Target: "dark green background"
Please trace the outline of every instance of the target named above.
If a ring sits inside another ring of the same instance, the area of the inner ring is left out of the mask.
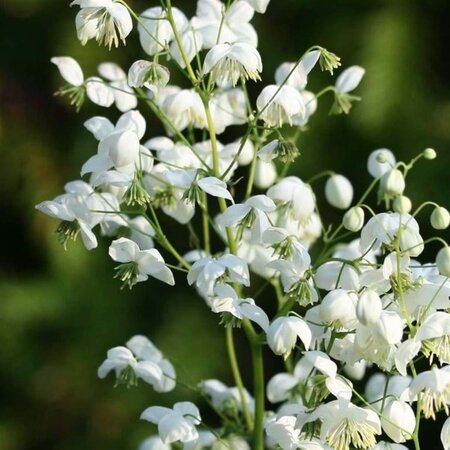
[[[224,363],[224,345],[218,321],[179,277],[177,288],[169,289],[154,280],[138,286],[132,292],[120,291],[118,283],[112,279],[114,263],[108,259],[106,242],[89,254],[79,243],[66,252],[56,243],[55,222],[34,211],[34,204],[61,193],[64,182],[77,178],[81,164],[95,151],[95,143],[82,126],[83,120],[105,111],[88,105],[77,115],[65,100],[51,95],[63,82],[49,60],[53,55],[71,55],[80,61],[87,76],[93,74],[97,63],[110,59],[127,67],[141,56],[135,33],[127,47],[109,53],[92,42],[83,49],[76,39],[74,23],[76,8],[70,9],[66,0],[2,0],[0,7],[0,151],[1,161],[0,194],[1,239],[0,266],[0,450],[107,450],[132,449],[153,430],[137,418],[148,405],[192,397],[181,388],[171,395],[157,397],[146,384],[134,390],[113,389],[113,380],[99,381],[95,373],[108,348],[124,343],[133,333],[145,333],[174,361],[183,382],[194,383],[205,377],[219,377],[230,382],[229,372]],[[391,148],[399,158],[409,159],[428,146],[438,150],[439,160],[421,163],[411,176],[407,192],[416,206],[428,198],[449,206],[450,85],[449,42],[450,3],[446,0],[370,0],[272,0],[268,13],[253,20],[260,34],[260,49],[265,63],[264,82],[271,82],[275,68],[281,61],[294,60],[309,46],[317,43],[341,55],[344,65],[361,64],[368,72],[358,92],[364,100],[355,106],[349,117],[327,117],[331,99],[326,97],[300,144],[302,155],[294,171],[304,179],[328,167],[351,177],[359,194],[369,182],[365,166],[369,151],[381,147]],[[426,449],[437,448],[438,429],[426,428],[422,437]],[[317,91],[328,82],[327,76],[316,71],[312,77],[310,87]],[[250,380],[245,342],[237,340],[246,380]],[[187,239],[173,222],[166,221],[183,247]],[[173,1],[187,13],[193,13],[193,1]],[[159,134],[161,128],[149,117],[148,136]],[[158,2],[135,1],[131,3],[138,12]],[[428,218],[424,213],[425,235],[429,237]],[[107,111],[107,115],[116,119],[117,113]],[[335,212],[325,213],[333,220]],[[437,246],[426,257],[432,258]]]

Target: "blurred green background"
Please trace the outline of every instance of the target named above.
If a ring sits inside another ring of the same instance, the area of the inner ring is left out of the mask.
[[[99,381],[95,373],[108,348],[122,344],[135,333],[146,334],[174,361],[182,381],[194,384],[203,378],[218,377],[231,382],[225,359],[223,332],[217,320],[180,278],[177,288],[169,289],[154,280],[136,287],[132,292],[119,290],[118,282],[112,279],[114,263],[108,258],[106,242],[90,254],[78,243],[65,252],[57,243],[54,233],[56,222],[34,211],[34,204],[61,193],[65,182],[77,178],[81,164],[96,150],[94,141],[81,125],[88,118],[106,111],[87,105],[77,115],[65,99],[51,96],[63,82],[49,60],[52,56],[69,55],[79,60],[87,76],[93,74],[97,63],[108,60],[127,66],[142,56],[134,34],[127,47],[108,52],[91,42],[84,49],[76,39],[74,24],[75,11],[66,0],[2,0],[0,7],[0,151],[2,163],[0,183],[0,210],[2,243],[0,277],[0,450],[104,450],[135,449],[139,441],[151,433],[150,425],[137,420],[142,410],[154,403],[169,404],[176,400],[192,398],[182,387],[167,396],[156,396],[147,384],[131,390],[113,388],[113,380]],[[267,15],[255,17],[254,23],[260,34],[260,49],[265,63],[264,82],[271,82],[275,68],[281,61],[294,60],[309,46],[317,43],[341,55],[344,66],[360,64],[368,70],[358,93],[364,98],[347,117],[328,117],[331,99],[326,97],[299,144],[302,154],[294,172],[305,179],[328,167],[351,177],[359,194],[367,184],[366,159],[371,150],[381,147],[391,148],[400,159],[408,160],[428,146],[437,149],[440,159],[421,163],[412,174],[407,193],[416,205],[429,198],[448,207],[450,190],[450,59],[448,55],[450,4],[447,0],[272,0]],[[436,429],[428,428],[423,436],[427,449],[439,448]],[[246,380],[250,380],[245,342],[237,340]],[[318,72],[311,77],[310,87],[316,91],[328,81],[327,76]],[[194,14],[194,1],[173,1],[188,14]],[[157,3],[135,0],[130,3],[138,12]],[[148,137],[162,132],[149,116]],[[107,111],[107,115],[115,119],[119,113]],[[425,256],[431,259],[437,247]],[[185,235],[178,240],[183,247]],[[177,231],[172,221],[166,223]]]

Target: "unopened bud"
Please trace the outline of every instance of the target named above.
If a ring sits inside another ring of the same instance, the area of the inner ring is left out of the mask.
[[[435,150],[431,148],[427,148],[423,153],[424,158],[428,160],[432,160],[436,158],[437,156],[437,154]]]
[[[352,208],[347,211],[343,218],[343,224],[346,229],[353,232],[357,232],[363,228],[364,222],[364,210],[360,207],[357,206]]]
[[[328,202],[333,206],[339,209],[347,209],[350,205],[353,199],[353,189],[352,185],[349,180],[345,177],[341,175],[335,174],[330,177],[327,181],[325,188],[325,195]]]
[[[439,230],[443,230],[449,227],[450,223],[450,214],[448,210],[446,208],[437,206],[433,211],[431,215],[430,221],[433,228]]]
[[[378,294],[371,290],[365,290],[361,296],[356,306],[356,314],[358,319],[362,324],[366,326],[371,325],[375,323],[379,320],[381,314],[382,308],[382,303],[380,298]]]
[[[439,271],[443,276],[450,277],[450,247],[446,246],[445,245],[438,253],[436,259],[436,264]]]
[[[397,169],[392,169],[384,175],[381,181],[381,187],[383,192],[387,195],[395,196],[400,195],[404,192],[405,186],[405,180],[403,175],[401,171]]]
[[[412,208],[412,203],[411,201],[408,197],[401,195],[394,199],[393,206],[393,210],[398,213],[401,214],[406,214],[410,212]]]

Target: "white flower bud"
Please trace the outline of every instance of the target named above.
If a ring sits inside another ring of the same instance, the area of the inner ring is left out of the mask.
[[[446,246],[441,249],[438,253],[436,259],[436,264],[438,269],[441,274],[447,277],[450,277],[450,247]]]
[[[345,177],[341,175],[336,174],[333,175],[327,180],[325,188],[325,195],[328,202],[333,206],[339,209],[347,209],[350,205],[353,199],[353,189],[352,185],[349,180]]]
[[[403,195],[400,195],[395,198],[392,206],[394,211],[400,214],[406,214],[410,212],[412,208],[412,204],[411,200],[407,197]]]
[[[432,160],[436,158],[437,156],[437,154],[435,150],[431,148],[427,148],[423,153],[424,158],[428,160]]]
[[[370,155],[368,159],[367,167],[370,174],[375,178],[379,177],[383,175],[388,171],[396,164],[396,160],[394,155],[391,150],[387,149],[379,149],[373,151]]]
[[[267,332],[267,341],[269,346],[276,355],[287,355],[292,351],[296,344],[297,339],[300,338],[304,345],[306,350],[309,348],[312,337],[311,331],[307,323],[303,320],[297,317],[279,317],[271,324]]]
[[[392,169],[384,174],[381,180],[381,186],[382,190],[385,194],[394,196],[403,194],[405,187],[405,180],[403,175],[401,171],[397,169]]]
[[[361,296],[356,306],[356,314],[358,319],[363,325],[368,326],[376,323],[379,319],[381,314],[382,308],[382,302],[378,294],[371,290],[365,290]]]
[[[439,230],[443,230],[449,227],[450,223],[450,214],[448,210],[446,208],[442,207],[436,207],[433,211],[431,215],[430,221],[433,228]]]
[[[350,231],[355,232],[361,230],[364,224],[364,211],[361,207],[357,206],[350,209],[346,212],[343,218],[343,224],[346,229]]]
[[[343,327],[349,329],[353,328],[357,324],[355,307],[355,303],[352,297],[347,291],[340,289],[332,290],[324,297],[320,307],[320,316],[323,322],[327,324],[334,324],[338,328]]]
[[[381,424],[384,431],[394,442],[399,443],[405,442],[407,440],[411,439],[411,436],[414,431],[416,423],[415,414],[411,407],[405,401],[392,400],[385,406],[381,420]]]
[[[275,164],[272,162],[268,163],[262,162],[264,161],[257,160],[256,164],[255,173],[255,186],[260,189],[266,189],[273,185],[277,178],[277,173]]]

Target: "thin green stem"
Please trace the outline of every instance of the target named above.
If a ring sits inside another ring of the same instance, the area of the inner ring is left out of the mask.
[[[244,386],[240,371],[236,354],[235,349],[233,333],[233,329],[230,327],[226,327],[226,342],[228,355],[233,376],[238,390],[245,422],[250,432],[253,430],[253,423],[246,399]]]

